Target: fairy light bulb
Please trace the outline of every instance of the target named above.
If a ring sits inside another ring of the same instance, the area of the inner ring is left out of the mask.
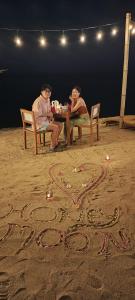
[[[86,41],[86,36],[83,32],[80,36],[80,41],[81,43],[85,43]]]
[[[98,32],[96,36],[97,40],[100,40],[98,41],[102,40],[103,36],[103,32],[99,31],[101,32]]]
[[[67,39],[65,35],[64,36],[64,31],[63,34],[60,40],[62,46],[66,46],[67,44]]]
[[[44,33],[45,32],[41,31],[41,35],[39,39],[39,44],[41,47],[45,47],[47,45],[47,41],[45,37],[44,38]]]
[[[131,32],[133,36],[134,34],[135,36],[135,27],[134,27]]]
[[[113,28],[111,32],[112,37],[113,36],[116,36],[118,32],[118,29],[117,28]]]
[[[130,24],[129,26],[129,30],[132,30],[133,28],[133,24]]]
[[[17,36],[16,38],[15,36],[15,42],[16,46],[21,47],[22,46],[22,42],[21,38]]]
[[[45,47],[47,44],[46,38],[43,36],[41,36],[39,40],[40,45],[41,47]]]

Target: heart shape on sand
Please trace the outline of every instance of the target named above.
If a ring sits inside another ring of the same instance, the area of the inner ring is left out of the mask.
[[[53,182],[69,197],[70,197],[75,205],[80,206],[87,193],[92,189],[93,189],[99,185],[105,178],[107,174],[107,170],[105,166],[101,166],[94,164],[90,163],[86,163],[76,166],[71,165],[62,163],[59,163],[52,165],[49,170],[49,174]]]

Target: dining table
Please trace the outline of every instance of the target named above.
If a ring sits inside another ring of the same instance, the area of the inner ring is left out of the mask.
[[[55,116],[57,121],[59,122],[59,119],[63,119],[63,122],[65,119],[67,133],[66,140],[67,145],[69,146],[71,144],[70,135],[70,114],[71,114],[70,110],[66,110],[66,111],[62,109],[60,110],[55,112]]]

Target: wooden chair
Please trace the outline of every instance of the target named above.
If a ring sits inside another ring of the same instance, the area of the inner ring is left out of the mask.
[[[99,121],[100,107],[100,103],[97,104],[91,107],[91,113],[89,117],[89,122],[85,124],[79,125],[80,126],[76,125],[74,126],[77,127],[78,127],[78,137],[81,143],[82,139],[82,128],[88,128],[90,131],[90,143],[92,146],[93,142],[93,130],[95,126],[96,128],[97,141],[98,139],[99,141]],[[73,139],[73,129],[71,132],[71,143]]]
[[[37,131],[36,126],[35,116],[33,111],[31,111],[24,109],[20,109],[22,119],[23,127],[24,143],[24,148],[27,149],[27,137],[26,133],[29,132],[30,132],[34,134],[35,146],[35,154],[38,154],[38,140],[40,144],[41,142],[41,134],[43,134],[43,146],[45,146],[45,132],[50,132],[48,131],[38,129]],[[28,124],[30,125],[32,126],[28,126]]]

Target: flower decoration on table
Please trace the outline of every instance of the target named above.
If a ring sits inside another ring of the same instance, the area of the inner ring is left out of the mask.
[[[62,107],[62,111],[65,112],[69,111],[68,110],[68,104],[64,104]]]
[[[51,103],[51,109],[53,113],[59,113],[61,108],[61,105],[58,100],[53,100]]]

